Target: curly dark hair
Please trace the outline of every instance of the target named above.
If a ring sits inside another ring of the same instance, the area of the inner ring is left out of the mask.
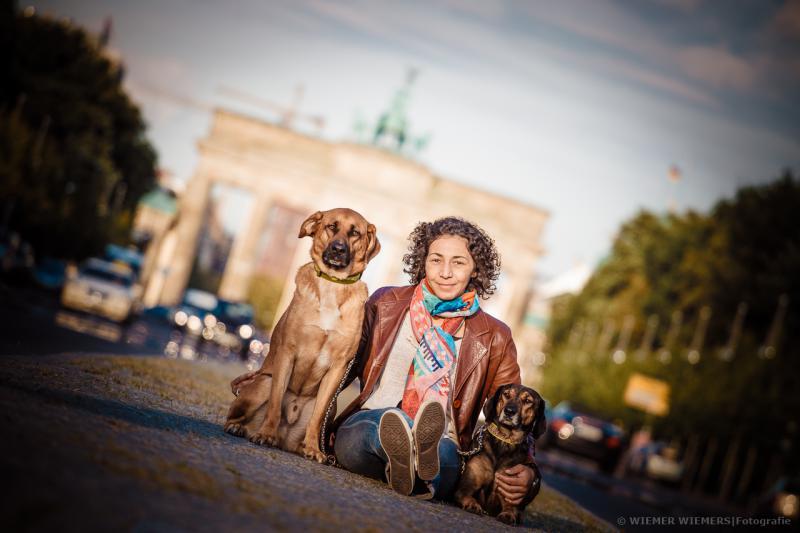
[[[475,263],[476,274],[469,282],[467,290],[475,290],[478,296],[483,298],[493,294],[496,289],[495,282],[500,274],[501,261],[493,239],[488,236],[485,231],[476,225],[461,218],[452,216],[438,219],[430,223],[422,222],[417,225],[409,236],[409,249],[402,259],[405,265],[404,272],[408,274],[412,285],[418,284],[425,276],[425,262],[431,242],[442,236],[451,235],[463,237],[468,243],[468,249]]]

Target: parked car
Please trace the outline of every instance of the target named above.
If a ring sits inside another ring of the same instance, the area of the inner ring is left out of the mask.
[[[568,402],[561,402],[553,408],[548,416],[548,427],[540,447],[555,447],[594,459],[604,472],[612,472],[616,466],[626,443],[625,434],[621,427],[604,419],[586,407],[572,404]]]
[[[140,304],[141,288],[135,282],[135,277],[130,268],[125,265],[114,263],[97,258],[93,258],[86,261],[74,274],[68,275],[63,287],[61,295],[61,303],[65,307],[105,317],[117,322],[122,322],[127,320],[139,310]]]
[[[117,263],[123,263],[129,266],[137,280],[140,276],[144,260],[143,254],[138,250],[132,247],[125,247],[113,244],[105,246],[104,255],[105,260]]]
[[[626,466],[628,472],[655,480],[670,483],[679,483],[684,471],[684,464],[679,455],[678,448],[663,441],[653,441],[641,447],[631,451]]]
[[[269,341],[267,335],[256,328],[253,321],[254,311],[250,304],[221,299],[209,292],[191,288],[186,290],[182,303],[170,311],[169,320],[175,328],[180,330],[187,336],[198,338],[202,341],[215,344],[224,349],[224,353],[237,353],[242,360],[258,360],[263,357],[268,349]],[[148,314],[156,315],[160,310],[156,308],[148,310]]]
[[[60,290],[63,286],[66,279],[66,275],[67,265],[66,261],[49,257],[46,257],[37,264],[33,271],[33,278],[40,287],[53,291]]]
[[[248,351],[251,351],[251,341],[256,340],[257,331],[254,322],[254,312],[251,304],[220,299],[217,311],[218,325],[218,334],[216,339],[218,343],[234,351],[238,352],[243,359],[247,358]]]
[[[800,517],[800,477],[782,476],[777,481],[758,501],[753,515],[760,517],[782,517],[790,519],[795,523]]]
[[[184,331],[189,334],[200,336],[205,340],[211,341],[214,337],[218,320],[216,315],[220,303],[215,295],[206,291],[190,288],[185,291],[183,301],[172,312],[171,321],[176,328]]]

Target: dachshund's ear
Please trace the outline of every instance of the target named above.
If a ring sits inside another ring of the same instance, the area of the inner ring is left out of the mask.
[[[505,385],[498,387],[493,396],[489,397],[486,401],[483,408],[484,418],[487,423],[494,421],[496,417],[496,407],[503,390],[508,386]]]
[[[541,436],[546,431],[547,423],[545,413],[545,400],[541,396],[537,394],[538,400],[538,404],[536,412],[536,418],[532,432],[535,439]]]

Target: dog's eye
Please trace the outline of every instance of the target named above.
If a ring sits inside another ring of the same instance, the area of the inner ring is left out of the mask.
[[[335,232],[336,230],[336,225],[335,223],[333,224],[329,224],[325,227]]]
[[[533,403],[532,399],[527,397],[523,399],[523,401],[524,403],[529,404]]]
[[[349,236],[352,237],[357,237],[361,235],[360,232],[354,229],[351,229],[350,233],[349,231]]]

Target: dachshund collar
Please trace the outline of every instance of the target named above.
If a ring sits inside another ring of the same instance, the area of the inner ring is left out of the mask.
[[[362,273],[358,273],[345,278],[338,278],[327,274],[321,271],[321,270],[315,262],[314,266],[317,276],[332,282],[343,284],[352,284],[360,280]]]
[[[496,424],[493,422],[485,427],[486,429],[492,436],[501,441],[511,445],[518,445],[524,440],[525,436],[524,433],[521,438],[515,439],[507,437],[501,435],[499,429]]]

